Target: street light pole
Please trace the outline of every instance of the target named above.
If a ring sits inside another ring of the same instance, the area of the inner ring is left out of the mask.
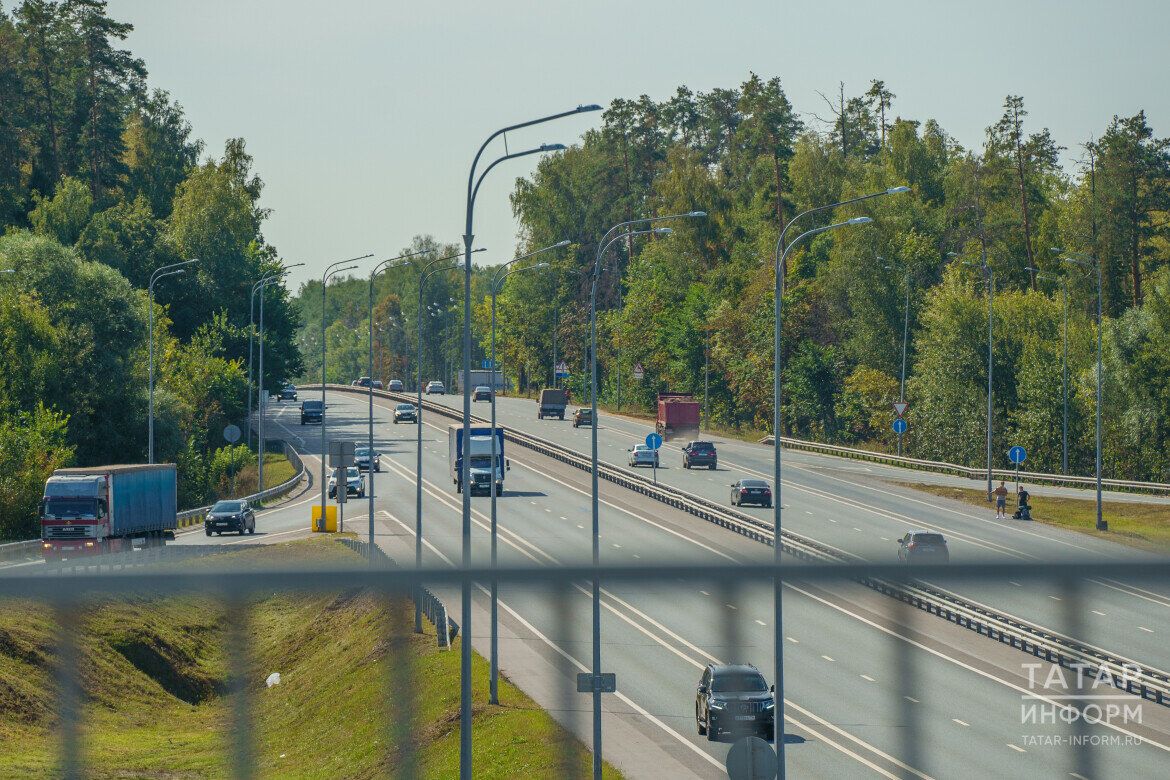
[[[1097,283],[1097,351],[1095,420],[1096,436],[1095,468],[1096,480],[1096,531],[1108,531],[1108,523],[1103,518],[1102,495],[1102,396],[1103,374],[1103,277],[1101,264],[1099,259],[1088,254],[1076,252],[1067,252],[1068,257],[1062,258],[1065,262],[1070,262],[1096,271]],[[1060,252],[1064,250],[1056,249],[1053,251]]]
[[[374,377],[373,368],[374,310],[374,279],[380,271],[403,265],[402,261],[418,254],[424,250],[418,250],[381,261],[371,270],[369,278],[368,310],[369,340],[368,375],[370,379],[368,389],[368,450],[367,470],[368,482],[367,488],[368,496],[368,529],[369,565],[373,565],[375,560],[373,552],[374,546],[375,505],[374,482],[373,391]]]
[[[548,262],[521,268],[506,269],[517,262],[548,251],[569,246],[568,240],[520,256],[500,265],[491,280],[491,313],[490,364],[492,380],[491,402],[491,467],[493,472],[490,487],[491,568],[495,570],[497,563],[497,543],[498,539],[496,469],[501,467],[497,462],[496,413],[496,362],[495,355],[496,333],[496,308],[497,296],[508,276],[515,272],[537,270],[547,268]],[[491,585],[490,634],[490,665],[489,700],[491,704],[498,704],[498,582],[493,578]],[[464,483],[464,491],[469,490],[469,483]]]
[[[426,281],[432,274],[454,270],[458,265],[434,268],[436,264],[458,258],[462,254],[454,254],[443,257],[435,258],[424,265],[419,272],[418,295],[418,306],[416,316],[417,339],[416,380],[416,490],[415,501],[416,517],[415,540],[415,569],[422,568],[423,527],[422,512],[423,479],[422,436],[423,415],[422,392],[423,340],[422,335],[424,317],[423,298]],[[421,601],[415,598],[415,633],[422,633]],[[473,252],[481,252],[482,248]]]
[[[540,124],[580,113],[602,110],[600,104],[579,105],[574,109],[507,126],[494,132],[487,137],[476,152],[469,170],[466,204],[464,246],[463,357],[463,418],[462,437],[463,445],[461,479],[464,489],[462,493],[462,563],[465,569],[471,566],[471,513],[469,485],[470,463],[470,428],[471,398],[469,382],[471,370],[471,287],[472,271],[471,256],[474,237],[474,209],[477,192],[487,174],[499,163],[527,155],[565,149],[562,144],[547,144],[517,153],[507,153],[487,166],[477,178],[477,166],[485,150],[494,139],[510,131]],[[464,578],[461,588],[461,615],[464,622],[461,645],[460,742],[460,780],[471,780],[472,772],[471,748],[472,744],[471,633],[471,582]],[[600,756],[594,755],[595,771],[599,774]]]
[[[356,269],[356,262],[373,257],[372,253],[350,259],[337,261],[327,266],[322,276],[321,344],[321,394],[322,408],[320,466],[320,481],[321,493],[320,516],[318,530],[322,532],[326,531],[327,488],[326,471],[327,445],[327,416],[325,412],[326,386],[326,293],[328,280],[334,274]],[[344,483],[339,483],[341,489],[347,489]],[[351,263],[352,265],[340,267],[343,263]]]
[[[778,568],[781,564],[782,536],[781,430],[781,362],[782,331],[781,324],[784,276],[781,270],[786,267],[787,255],[804,239],[838,228],[873,222],[870,217],[856,217],[845,221],[811,229],[801,234],[774,256],[775,287],[774,292],[773,447],[774,461],[773,517],[774,525],[773,561]],[[784,718],[784,687],[782,629],[783,623],[781,581],[773,578],[774,600],[774,743],[776,747],[776,776],[781,780],[785,777]]]
[[[148,397],[148,463],[153,465],[154,461],[154,350],[153,327],[153,292],[155,283],[162,278],[185,273],[185,266],[198,263],[198,259],[189,260],[160,267],[153,272],[148,283]]]
[[[907,362],[908,334],[911,275],[907,269],[904,280],[905,292],[904,319],[904,324],[901,363],[901,374],[899,402],[905,403],[905,393]],[[903,433],[899,432],[897,436],[897,455],[901,456],[903,449]],[[883,266],[888,270],[894,270],[893,266]]]

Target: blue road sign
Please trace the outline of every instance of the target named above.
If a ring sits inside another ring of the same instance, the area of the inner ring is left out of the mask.
[[[647,435],[645,442],[646,446],[653,450],[657,450],[661,447],[663,440],[661,436],[657,433],[652,433]]]
[[[892,424],[892,428],[895,433],[900,435],[905,433],[908,429],[908,423],[903,417],[896,417]]]
[[[567,371],[559,371],[555,373],[557,378],[566,378],[570,376],[570,373]]]
[[[483,359],[481,362],[481,368],[484,370],[491,370],[495,368],[491,359]]]
[[[1025,448],[1017,445],[1010,448],[1008,455],[1010,461],[1014,464],[1021,464],[1026,460],[1027,454]]]

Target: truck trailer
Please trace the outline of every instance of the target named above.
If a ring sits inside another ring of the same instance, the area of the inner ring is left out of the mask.
[[[688,393],[659,393],[658,397],[656,431],[665,441],[677,438],[693,438],[699,436],[700,426],[700,404]]]
[[[504,433],[502,428],[497,427],[494,431],[496,458],[494,470],[491,459],[493,432],[491,426],[471,426],[470,431],[470,491],[473,496],[477,492],[490,494],[492,481],[494,475],[497,495],[502,494],[506,470],[511,468],[504,455]],[[449,425],[449,460],[453,482],[457,492],[462,492],[462,458],[463,430],[461,422]]]
[[[177,490],[175,464],[136,464],[57,469],[47,480],[39,507],[43,554],[46,559],[56,559],[130,550],[137,543],[144,546],[162,546],[166,537],[177,528]]]

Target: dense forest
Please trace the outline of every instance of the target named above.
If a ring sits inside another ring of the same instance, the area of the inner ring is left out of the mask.
[[[281,267],[275,251],[260,231],[267,212],[258,205],[262,188],[242,139],[231,139],[220,156],[206,157],[179,104],[164,91],[148,89],[146,65],[121,46],[133,27],[108,17],[103,0],[26,0],[8,11],[0,7],[0,268],[0,311],[0,539],[35,536],[35,508],[46,475],[58,466],[145,461],[147,452],[148,282],[156,268],[189,259],[199,259],[181,275],[164,278],[155,286],[156,460],[179,463],[181,506],[196,506],[211,495],[225,466],[222,431],[228,421],[241,421],[245,415],[250,293],[256,279]],[[299,324],[284,287],[270,285],[265,300],[267,386],[302,370],[293,337]]]
[[[1103,276],[1105,468],[1107,476],[1170,481],[1170,141],[1157,137],[1142,111],[1104,121],[1100,135],[1065,147],[1029,114],[1019,95],[992,109],[982,146],[965,149],[935,121],[900,117],[892,88],[877,80],[852,97],[843,85],[804,115],[788,101],[779,80],[751,76],[738,87],[696,93],[682,86],[669,100],[614,100],[598,128],[564,153],[542,159],[534,176],[518,180],[511,199],[526,251],[570,239],[571,250],[546,256],[550,270],[512,276],[499,298],[498,350],[504,371],[524,389],[551,382],[553,332],[581,398],[588,308],[588,274],[601,236],[617,221],[702,209],[707,219],[671,221],[672,235],[621,241],[605,260],[600,293],[600,358],[604,403],[649,411],[659,390],[703,392],[708,377],[711,425],[751,433],[768,431],[772,414],[773,254],[781,229],[803,210],[902,185],[911,191],[802,218],[788,235],[853,216],[871,216],[874,223],[822,234],[793,249],[784,272],[782,422],[788,435],[892,450],[892,402],[900,397],[904,325],[908,316],[906,400],[910,403],[907,453],[977,466],[985,457],[988,337],[985,261],[993,273],[994,453],[1022,444],[1034,470],[1061,470],[1065,293],[1067,297],[1070,472],[1093,471],[1097,285],[1094,270],[1062,261],[1054,247],[1100,259]],[[375,373],[411,377],[417,343],[417,274],[411,268],[379,280]],[[330,378],[344,381],[366,372],[366,283],[342,281],[328,298]],[[424,299],[424,381],[458,360],[459,287],[441,275]],[[320,285],[301,290],[306,367],[319,372]],[[485,267],[476,273],[477,365],[488,340]],[[646,378],[635,382],[631,369],[640,362]]]

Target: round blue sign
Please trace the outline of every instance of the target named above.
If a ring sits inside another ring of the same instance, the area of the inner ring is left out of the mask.
[[[1021,446],[1014,446],[1009,449],[1008,456],[1010,461],[1015,464],[1023,463],[1026,459],[1027,455],[1025,448]]]
[[[656,433],[647,434],[645,441],[647,447],[653,450],[658,450],[661,446],[663,442],[662,436]]]
[[[892,422],[892,428],[895,433],[900,435],[905,433],[908,429],[908,423],[904,418],[898,417]]]

